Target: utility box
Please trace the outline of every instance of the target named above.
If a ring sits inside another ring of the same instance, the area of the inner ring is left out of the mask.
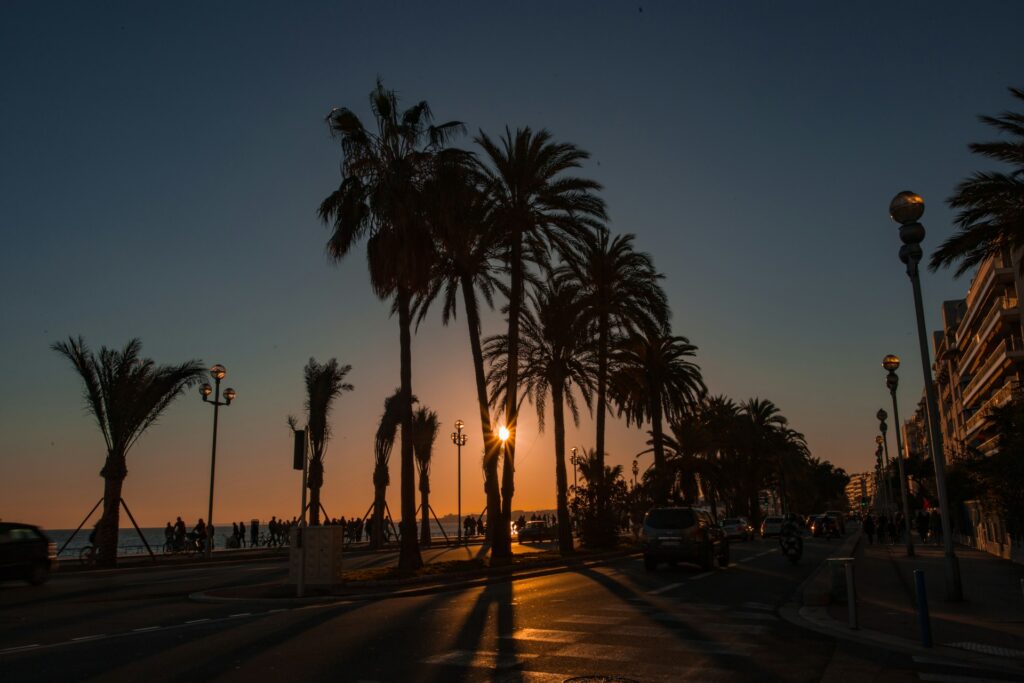
[[[300,529],[296,526],[291,529],[289,568],[289,582],[293,584],[298,583],[303,552],[305,569],[305,585],[310,586],[333,586],[341,583],[342,571],[342,554],[344,543],[344,526],[338,525],[307,527],[301,530],[301,540],[299,536]]]

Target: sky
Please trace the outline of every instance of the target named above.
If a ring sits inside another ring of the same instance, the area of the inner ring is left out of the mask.
[[[887,352],[902,355],[900,412],[909,416],[922,390],[910,285],[897,255],[900,242],[886,209],[893,194],[908,188],[925,196],[926,255],[952,232],[952,215],[944,202],[961,179],[992,164],[969,154],[967,144],[994,136],[976,117],[1013,107],[1007,86],[1024,86],[1021,3],[606,2],[64,3],[16,1],[0,4],[0,516],[59,529],[76,525],[102,495],[103,440],[82,402],[80,379],[50,344],[80,334],[96,349],[142,338],[144,355],[163,363],[223,363],[239,398],[220,417],[214,521],[298,515],[301,474],[292,470],[287,416],[303,412],[303,367],[310,357],[350,364],[355,391],[338,399],[332,415],[323,500],[330,516],[362,515],[372,501],[373,436],[385,397],[399,384],[398,324],[371,291],[362,248],[338,265],[324,255],[329,231],[316,217],[317,206],[338,185],[341,150],[323,121],[332,107],[347,106],[368,119],[368,94],[378,76],[408,104],[427,99],[438,121],[463,120],[472,135],[533,126],[591,152],[584,174],[602,183],[612,231],[631,233],[664,275],[675,331],[693,341],[710,393],[771,399],[807,439],[813,454],[855,473],[872,466],[877,408],[890,406],[880,361]],[[413,390],[443,422],[432,465],[431,503],[439,515],[456,512],[456,452],[447,435],[458,417],[471,425],[462,455],[462,514],[484,508],[472,370],[464,319],[442,327],[439,312],[413,338]],[[130,450],[124,496],[141,525],[206,516],[213,411],[190,390]],[[516,509],[554,508],[553,433],[541,433],[528,406],[518,432]],[[940,301],[963,297],[970,283],[947,272],[922,275],[928,327],[940,326]],[[644,447],[645,433],[612,418],[608,433],[609,461],[625,468]],[[594,447],[593,420],[585,414],[569,445]],[[399,467],[395,450],[389,499],[397,510]],[[501,319],[491,313],[484,334],[501,332]]]

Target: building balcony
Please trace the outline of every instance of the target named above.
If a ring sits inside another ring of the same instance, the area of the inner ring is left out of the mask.
[[[978,307],[990,291],[995,281],[1012,284],[1014,276],[1014,269],[1011,263],[1000,254],[992,258],[986,259],[981,265],[972,282],[966,298],[967,311],[957,330],[965,330],[969,328],[973,319],[979,314]],[[958,341],[963,337],[958,333]]]
[[[1020,313],[1016,296],[1003,295],[994,302],[981,324],[976,334],[969,339],[960,341],[967,346],[959,364],[960,370],[969,370],[976,360],[981,352],[990,342],[998,327],[1005,321],[1019,319]]]
[[[965,423],[965,435],[968,440],[973,436],[986,424],[991,411],[995,408],[1005,405],[1019,392],[1019,388],[1016,382],[1008,382],[985,401],[972,415]]]
[[[963,405],[967,408],[973,405],[974,401],[984,388],[985,390],[1000,373],[1004,372],[1008,363],[1024,360],[1024,349],[1018,337],[1005,337],[989,355],[987,359],[973,375],[963,392]]]

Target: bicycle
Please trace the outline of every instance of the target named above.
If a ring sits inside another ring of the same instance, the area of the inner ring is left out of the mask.
[[[96,565],[98,550],[95,546],[89,544],[80,549],[78,557],[83,566],[92,567]]]
[[[201,545],[197,539],[187,537],[180,543],[173,541],[165,542],[163,549],[164,554],[183,554],[187,556],[192,556],[202,551]]]

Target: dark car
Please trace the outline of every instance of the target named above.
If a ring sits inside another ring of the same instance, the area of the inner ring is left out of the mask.
[[[729,548],[725,533],[704,510],[684,507],[661,507],[652,509],[645,515],[641,536],[645,568],[650,571],[656,569],[658,563],[683,561],[696,563],[706,570],[712,569],[716,560],[723,567],[729,564]]]
[[[549,526],[543,521],[528,521],[525,526],[518,531],[518,542],[520,543],[550,540],[554,539],[554,527]]]
[[[27,524],[0,522],[0,579],[9,580],[25,580],[34,585],[45,582],[56,563],[56,544],[50,542],[38,527]]]

